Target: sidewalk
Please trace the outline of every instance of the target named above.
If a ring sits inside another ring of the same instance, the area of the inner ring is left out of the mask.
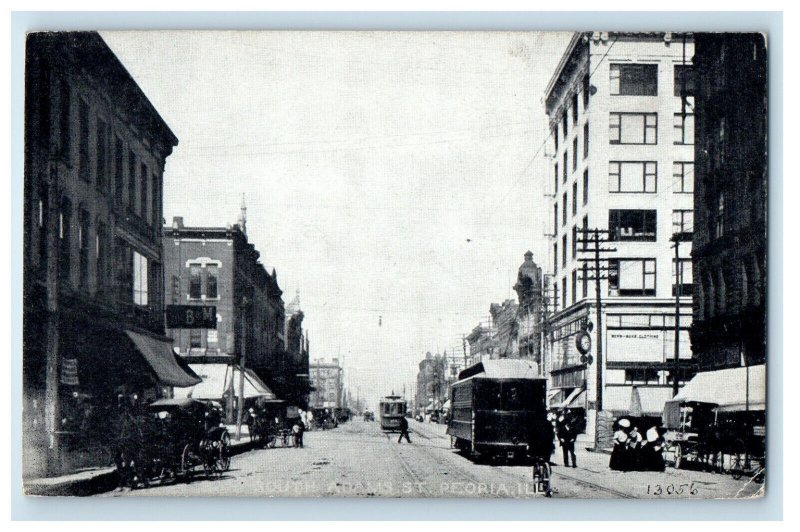
[[[85,470],[56,477],[23,479],[23,490],[26,495],[39,496],[88,496],[114,489],[117,485],[118,481],[115,467],[104,467]],[[225,425],[231,437],[231,455],[234,456],[249,451],[252,447],[246,425],[242,427],[242,440],[236,441],[236,425]]]

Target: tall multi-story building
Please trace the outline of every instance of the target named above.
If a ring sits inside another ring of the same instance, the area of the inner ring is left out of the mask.
[[[308,407],[308,396],[310,391],[309,376],[310,341],[308,337],[308,332],[303,329],[304,314],[301,308],[299,289],[294,300],[286,305],[285,312],[286,318],[284,335],[286,346],[288,370],[287,377],[293,377],[294,381],[290,396],[285,397],[288,401],[304,409]]]
[[[544,100],[551,129],[549,175],[546,179],[551,226],[548,237],[551,253],[549,294],[556,295],[549,310],[547,348],[551,382],[550,405],[585,409],[588,416],[587,430],[594,437],[596,413],[604,410],[604,417],[629,413],[631,406],[641,404],[641,414],[658,415],[672,392],[672,378],[681,383],[691,376],[688,330],[691,324],[692,287],[691,246],[694,154],[692,40],[686,35],[666,33],[594,33],[577,33],[570,42],[548,86]],[[614,251],[602,253],[599,286],[601,305],[599,321],[594,270],[591,260],[597,247]],[[590,322],[591,357],[580,354],[575,339]],[[679,312],[678,337],[676,342],[676,293]],[[591,243],[596,228],[602,242]],[[674,239],[678,244],[679,258],[675,259]],[[677,342],[679,363],[673,362]]]
[[[171,388],[195,384],[199,380],[180,366],[173,354],[171,340],[164,335],[161,234],[164,163],[178,140],[130,75],[97,32],[30,34],[26,44],[25,123],[23,358],[25,477],[88,465],[101,458],[93,453],[108,435],[119,400],[146,401],[171,394]]]
[[[339,364],[338,358],[333,358],[329,363],[322,359],[315,360],[309,366],[310,382],[313,389],[309,398],[309,408],[339,408],[343,406],[343,391],[344,387],[343,374],[343,369]]]
[[[698,71],[695,98],[697,143],[695,147],[696,167],[694,207],[694,248],[692,253],[697,292],[694,303],[694,320],[692,326],[692,350],[700,371],[762,364],[766,361],[767,185],[767,54],[765,36],[760,34],[708,33],[696,35],[694,61]]]
[[[424,359],[418,365],[419,370],[417,376],[415,398],[415,409],[423,412],[427,409],[432,410],[439,410],[447,399],[449,391],[448,384],[449,379],[447,370],[448,364],[447,357],[439,354],[434,355],[427,351]]]
[[[285,315],[281,289],[278,284],[275,269],[270,274],[260,260],[260,254],[247,239],[244,209],[239,224],[227,227],[184,227],[183,217],[175,217],[171,226],[164,227],[163,232],[165,301],[167,305],[216,306],[216,328],[202,329],[168,329],[179,355],[192,366],[209,365],[202,370],[210,379],[219,374],[233,375],[225,369],[230,365],[239,365],[243,354],[246,367],[251,369],[281,398],[285,392],[284,380],[295,375],[284,375],[289,370],[284,340]],[[219,395],[213,398],[222,399],[227,392],[228,412],[232,412],[233,399],[230,393],[230,384],[224,384],[224,377],[220,377]]]

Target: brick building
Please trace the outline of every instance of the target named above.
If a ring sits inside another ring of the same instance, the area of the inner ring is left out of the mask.
[[[161,230],[164,163],[178,140],[121,63],[96,32],[38,33],[29,35],[26,48],[25,121],[23,363],[25,476],[96,464],[103,459],[92,451],[107,439],[117,411],[118,401],[146,401],[171,394],[172,387],[189,386],[199,379],[181,366],[172,351],[171,340],[164,335]]]

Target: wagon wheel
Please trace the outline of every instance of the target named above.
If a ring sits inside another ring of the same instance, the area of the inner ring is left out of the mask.
[[[181,457],[181,473],[187,477],[190,477],[192,472],[193,466],[191,455],[191,444],[186,444],[183,449]]]
[[[674,460],[674,465],[675,469],[681,469],[682,465],[684,465],[685,457],[683,449],[681,443],[676,443],[673,448]]]
[[[230,441],[230,436],[227,431],[221,434],[218,451],[218,472],[220,475],[224,472],[229,470],[231,462]]]
[[[737,439],[733,445],[733,453],[731,459],[731,467],[730,469],[731,475],[735,480],[739,480],[745,472],[747,459],[746,447],[744,443],[741,439]]]

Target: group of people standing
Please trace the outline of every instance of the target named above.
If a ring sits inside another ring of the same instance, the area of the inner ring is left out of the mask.
[[[662,432],[657,426],[651,426],[643,436],[638,427],[626,418],[621,418],[616,423],[616,430],[613,437],[613,448],[609,465],[610,469],[620,471],[665,471],[665,464],[663,454],[665,442]]]

